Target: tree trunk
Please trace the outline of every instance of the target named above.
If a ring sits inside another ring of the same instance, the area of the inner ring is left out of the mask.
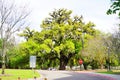
[[[5,74],[5,55],[6,57],[5,48],[5,44],[3,39],[2,46],[2,74]]]
[[[64,60],[60,61],[60,65],[59,70],[65,70],[66,69],[66,65],[64,61],[62,61]]]
[[[102,63],[100,67],[102,69],[104,69],[104,67]]]
[[[66,68],[67,62],[68,64],[68,58],[64,55],[63,54],[61,51],[60,63],[59,71],[60,70],[65,70]]]
[[[87,62],[83,61],[83,66],[86,71],[88,68],[88,64],[89,66],[90,62]]]
[[[3,57],[2,62],[2,74],[5,74],[5,57]]]
[[[88,65],[83,63],[84,69],[87,70]]]
[[[5,68],[6,66],[5,67],[6,59],[5,61],[6,53],[6,41],[3,37],[2,40],[2,74],[5,74]]]

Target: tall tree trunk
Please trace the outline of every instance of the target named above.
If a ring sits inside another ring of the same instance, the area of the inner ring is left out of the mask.
[[[5,57],[3,55],[2,60],[2,74],[5,74]]]
[[[2,45],[2,74],[5,74],[5,59],[6,53],[5,48],[6,48],[5,44],[5,40],[3,38]]]

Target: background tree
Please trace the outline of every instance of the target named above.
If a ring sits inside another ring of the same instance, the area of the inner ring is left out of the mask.
[[[117,30],[113,33],[109,39],[110,40],[112,45],[111,44],[111,48],[114,52],[115,54],[116,52],[119,58],[120,59],[119,55],[120,57],[120,52],[119,54],[120,50],[120,45],[119,47],[120,43],[120,23],[119,25],[118,28],[119,26],[118,30]],[[110,0],[112,1],[112,5],[111,5],[109,10],[108,8],[107,14],[118,14],[118,17],[120,17],[120,0]]]
[[[27,40],[26,41],[28,41],[28,39],[32,37],[35,31],[34,30],[30,30],[29,26],[28,28],[27,26],[24,31],[23,29],[23,32],[17,35],[21,36],[19,37],[23,37]]]
[[[5,59],[8,48],[7,50],[7,42],[9,42],[9,41],[12,37],[15,32],[19,31],[22,26],[23,26],[25,22],[25,18],[29,15],[28,14],[26,11],[28,10],[25,10],[25,7],[22,7],[20,8],[15,5],[14,2],[7,0],[0,0],[0,37],[2,40],[2,51],[1,49],[2,53],[2,74],[4,74],[5,64],[6,63]]]
[[[85,50],[85,53],[83,54],[84,56],[89,58],[92,68],[93,69],[98,68],[100,66],[101,69],[103,69],[105,62],[106,64],[106,59],[107,53],[106,48],[103,41],[101,37],[99,36],[100,37],[96,37],[90,40],[89,41],[87,46]],[[89,57],[90,56],[92,57]]]
[[[111,49],[113,52],[113,53],[117,54],[119,59],[119,64],[120,62],[120,31],[118,30],[119,31],[114,31],[116,32],[112,34],[109,38],[109,39],[111,42]]]

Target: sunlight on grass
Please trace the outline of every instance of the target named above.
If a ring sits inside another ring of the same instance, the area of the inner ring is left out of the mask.
[[[35,72],[32,70],[28,70],[14,69],[6,69],[5,71],[5,75],[1,75],[1,73],[0,74],[0,78],[2,78],[2,80],[17,80],[19,76],[21,79],[25,79],[34,78],[34,76],[39,77],[40,77],[39,73],[35,71]],[[0,71],[1,72],[1,68]]]

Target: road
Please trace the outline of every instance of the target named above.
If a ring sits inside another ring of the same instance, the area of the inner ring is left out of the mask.
[[[38,70],[38,71],[42,76],[42,78],[38,80],[44,80],[44,78],[47,78],[47,80],[115,80],[120,80],[120,79],[119,79],[120,75],[119,76],[113,75],[105,75],[92,72],[80,71],[79,72],[73,71],[52,71],[42,70]]]

